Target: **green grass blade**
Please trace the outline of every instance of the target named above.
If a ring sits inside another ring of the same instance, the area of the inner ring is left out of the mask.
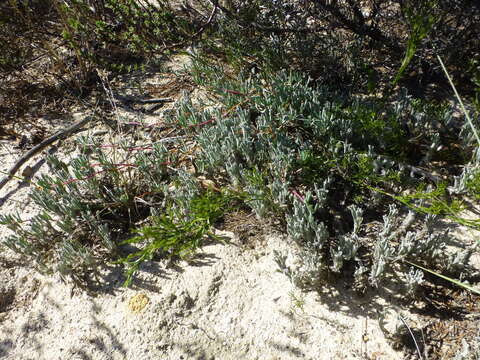
[[[437,56],[438,60],[442,68],[445,73],[448,80],[452,88],[466,118],[473,132],[478,144],[480,145],[480,138],[477,131],[474,126],[472,121],[464,105],[450,76],[440,56],[438,54]]]
[[[419,265],[406,260],[405,261],[405,262],[422,270],[430,273],[436,276],[455,284],[478,295],[480,295],[480,290],[458,280],[453,279],[429,269],[423,267]]]

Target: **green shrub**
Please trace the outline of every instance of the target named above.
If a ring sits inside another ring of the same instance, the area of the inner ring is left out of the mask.
[[[199,247],[206,236],[216,238],[211,228],[229,209],[229,204],[232,199],[224,194],[208,191],[191,198],[188,203],[180,205],[176,199],[168,206],[164,212],[150,219],[151,225],[133,229],[135,236],[123,242],[126,244],[133,244],[142,246],[141,250],[130,254],[118,261],[127,267],[127,278],[125,285],[130,285],[134,275],[142,262],[161,256],[173,257],[177,256],[184,257]]]

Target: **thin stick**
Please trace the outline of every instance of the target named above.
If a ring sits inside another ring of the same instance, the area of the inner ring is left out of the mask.
[[[36,145],[20,158],[8,172],[6,177],[0,182],[0,190],[13,178],[20,167],[32,157],[39,152],[49,145],[55,142],[55,141],[63,139],[69,136],[75,132],[94,118],[93,116],[88,116],[66,128],[60,131]]]
[[[401,320],[408,330],[414,342],[418,355],[420,360],[424,359],[423,358],[420,351],[418,344],[413,333],[408,325],[401,315],[398,314],[399,319]]]
[[[169,102],[173,102],[173,98],[163,98],[143,99],[132,96],[124,95],[120,95],[116,94],[118,95],[113,95],[113,98],[127,104],[133,103],[144,104],[155,104]]]

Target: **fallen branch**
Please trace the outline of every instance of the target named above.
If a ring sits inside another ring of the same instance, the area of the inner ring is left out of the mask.
[[[129,105],[133,103],[142,104],[155,104],[175,101],[171,98],[164,98],[142,99],[134,96],[114,94],[113,97],[121,102],[127,105]]]
[[[53,135],[36,145],[20,158],[8,172],[6,177],[0,182],[0,190],[13,178],[22,165],[28,161],[32,157],[56,141],[64,139],[76,132],[82,127],[93,119],[93,116],[88,116],[68,127],[64,129],[59,131]]]

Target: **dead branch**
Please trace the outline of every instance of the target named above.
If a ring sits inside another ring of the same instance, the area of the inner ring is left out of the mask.
[[[94,118],[94,116],[86,116],[86,117],[70,126],[56,133],[38,144],[31,149],[18,160],[8,172],[6,177],[0,181],[0,190],[13,178],[22,165],[28,161],[32,157],[41,151],[48,146],[55,142],[66,138],[80,130],[80,129]]]

